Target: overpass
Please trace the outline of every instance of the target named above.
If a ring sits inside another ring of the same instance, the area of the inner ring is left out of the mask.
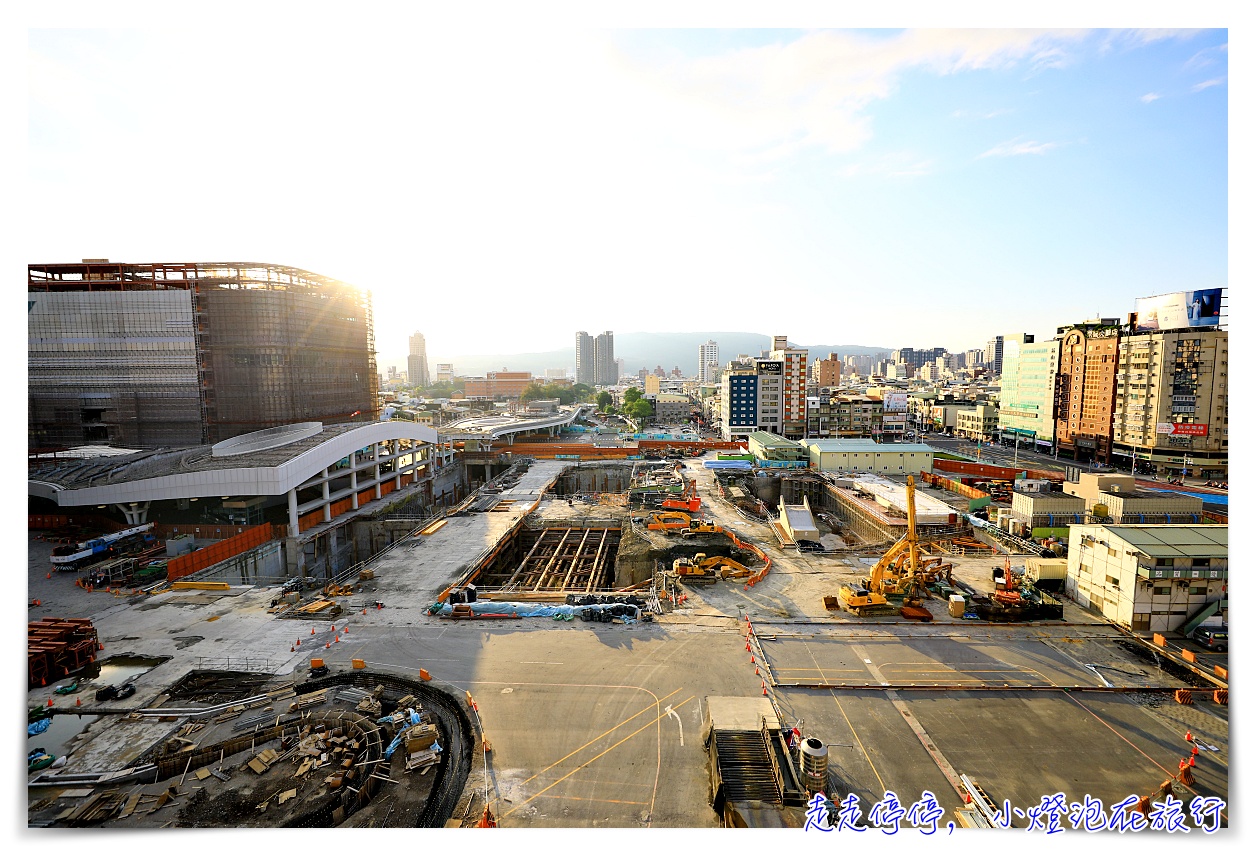
[[[546,431],[552,435],[564,426],[572,424],[586,410],[592,410],[592,405],[563,406],[557,413],[528,417],[504,414],[466,418],[439,428],[438,432],[441,442],[462,441],[478,441],[484,451],[496,441],[504,439],[510,445],[516,435]]]

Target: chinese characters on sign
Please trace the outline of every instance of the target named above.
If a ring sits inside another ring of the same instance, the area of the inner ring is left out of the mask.
[[[1226,805],[1223,799],[1195,795],[1187,805],[1168,793],[1162,801],[1152,801],[1146,815],[1138,808],[1142,798],[1132,795],[1106,809],[1101,800],[1086,794],[1082,802],[1067,802],[1064,793],[1042,796],[1038,805],[1023,809],[1011,806],[1005,799],[1002,809],[994,814],[995,828],[1012,829],[1014,819],[1028,820],[1025,830],[1053,834],[1071,830],[1090,832],[1111,831],[1153,831],[1190,833],[1192,829],[1187,820],[1193,821],[1195,830],[1210,834],[1219,831]],[[876,830],[891,836],[908,826],[927,836],[940,832],[939,822],[945,814],[935,795],[928,791],[923,792],[920,800],[905,808],[894,791],[887,791],[883,799],[872,805],[864,822],[859,796],[851,793],[835,804],[821,794],[814,795],[808,803],[805,830],[862,832]],[[955,822],[946,822],[947,835],[955,830]]]

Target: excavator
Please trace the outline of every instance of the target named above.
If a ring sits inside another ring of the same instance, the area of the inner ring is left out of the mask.
[[[703,533],[720,533],[723,529],[712,521],[699,519],[681,511],[651,511],[645,519],[647,529],[654,530],[681,530],[682,535],[691,535]]]
[[[843,584],[839,591],[839,604],[845,610],[861,617],[895,614],[898,609],[890,605],[886,595],[902,596],[904,607],[920,607],[929,594],[925,586],[945,570],[949,582],[951,568],[949,564],[941,565],[941,559],[936,557],[921,561],[916,527],[915,488],[914,478],[909,475],[906,487],[908,530],[882,557],[873,568],[869,578],[861,581],[859,587]]]
[[[753,571],[735,560],[721,556],[707,556],[703,553],[697,553],[693,559],[681,557],[674,560],[672,572],[681,581],[693,583],[714,583],[717,579],[722,580],[747,577],[751,575]]]

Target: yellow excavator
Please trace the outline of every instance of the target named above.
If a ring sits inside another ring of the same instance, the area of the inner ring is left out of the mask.
[[[674,575],[683,582],[700,583],[711,583],[718,579],[722,580],[747,577],[751,575],[753,571],[735,560],[721,556],[707,556],[703,553],[698,553],[692,559],[681,557],[674,560],[672,570]]]
[[[677,530],[685,536],[703,533],[718,533],[723,531],[719,525],[709,520],[704,520],[680,511],[653,511],[645,518],[646,528],[652,530]]]
[[[906,489],[908,525],[907,532],[882,557],[873,568],[869,578],[862,581],[858,587],[842,584],[839,593],[839,603],[843,609],[861,617],[892,614],[898,611],[888,603],[886,594],[903,595],[903,606],[919,606],[928,595],[923,580],[929,576],[935,576],[942,568],[931,559],[927,564],[921,562],[916,527],[915,492],[914,477],[908,476]],[[949,566],[944,569],[949,573]]]

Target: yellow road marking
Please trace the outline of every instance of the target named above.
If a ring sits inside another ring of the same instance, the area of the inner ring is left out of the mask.
[[[600,758],[649,727],[658,723],[669,714],[664,713],[653,720],[620,740],[602,752],[583,763],[542,790],[512,808],[502,816],[508,816],[534,799],[544,794],[549,790],[561,783]],[[672,707],[673,711],[677,710],[696,697],[691,695],[690,697]]]
[[[637,713],[628,717],[600,734],[527,779],[520,783],[521,787],[574,755],[639,716],[653,708],[657,708],[658,704],[679,692],[681,688],[678,688],[660,699],[656,699],[655,703],[647,706]]]

